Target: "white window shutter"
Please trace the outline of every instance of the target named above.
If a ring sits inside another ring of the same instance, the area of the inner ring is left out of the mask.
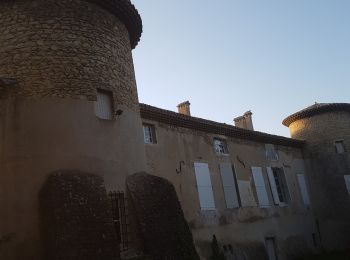
[[[350,175],[344,175],[345,182],[349,195],[350,193]]]
[[[234,177],[234,174],[232,170],[232,165],[228,163],[221,163],[220,166],[220,170],[223,187],[224,191],[226,204],[227,208],[238,208],[239,204],[237,194],[236,185]]]
[[[280,202],[277,189],[275,180],[272,168],[271,167],[267,167],[267,171],[270,185],[274,201],[275,204],[278,205],[280,204]]]
[[[112,107],[113,109],[112,98],[112,94],[106,91],[97,91],[97,101],[95,107],[95,112],[98,117],[102,119],[106,119],[109,120],[113,119],[113,114]]]
[[[305,175],[303,174],[297,174],[298,181],[302,197],[303,201],[305,205],[310,205],[310,200],[308,191],[306,183]]]
[[[254,181],[258,198],[259,204],[261,208],[264,208],[269,207],[269,201],[265,185],[261,167],[251,167]]]
[[[201,210],[213,210],[215,209],[215,205],[212,187],[208,165],[209,164],[203,163],[196,163],[194,164],[195,168],[195,172],[199,197],[200,204]]]

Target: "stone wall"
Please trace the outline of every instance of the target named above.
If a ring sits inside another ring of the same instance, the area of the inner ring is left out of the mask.
[[[73,171],[59,171],[49,176],[40,193],[40,204],[42,235],[42,241],[44,245],[45,253],[45,259],[58,260],[98,260],[102,259],[107,260],[114,260],[119,259],[119,247],[112,218],[111,206],[104,187],[103,178],[90,174]]]
[[[138,225],[143,241],[145,253],[151,255],[152,259],[159,260],[167,259],[172,260],[182,259],[195,260],[199,259],[195,249],[191,232],[185,219],[173,185],[165,179],[143,173],[138,173],[127,178],[127,187],[130,194],[130,198],[137,216]]]
[[[350,175],[350,112],[329,112],[298,120],[289,125],[292,137],[306,140],[306,144],[303,152],[305,156],[308,176],[310,184],[311,196],[313,207],[319,226],[322,244],[325,249],[332,250],[349,248],[350,241],[347,235],[350,231],[350,226],[349,222],[350,216],[350,197],[345,184],[344,175]],[[335,141],[343,140],[347,152],[343,154],[336,154]]]
[[[96,89],[100,88],[113,91],[116,108],[121,104],[138,111],[138,102],[129,35],[125,26],[114,16],[96,5],[80,0],[37,0],[33,1],[0,1],[0,77],[13,78],[17,79],[18,84],[0,92],[2,98],[10,96],[31,98],[52,97],[96,100]]]
[[[305,147],[304,152],[307,157],[316,157],[322,154],[335,154],[335,149],[334,142],[337,140],[344,140],[345,146],[350,150],[350,112],[333,112],[331,113],[327,113],[315,115],[311,117],[298,120],[290,124],[289,129],[290,129],[291,137],[297,139],[302,139],[307,141]]]

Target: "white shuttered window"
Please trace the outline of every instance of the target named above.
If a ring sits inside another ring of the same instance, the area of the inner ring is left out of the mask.
[[[350,175],[344,175],[345,183],[349,194],[350,196]]]
[[[276,184],[275,179],[272,168],[271,167],[267,167],[267,171],[270,185],[272,194],[273,195],[274,203],[277,205],[281,204],[280,203],[278,192]]]
[[[204,163],[196,163],[194,164],[195,170],[195,174],[197,183],[197,187],[198,191],[201,210],[215,210],[215,206],[213,193],[208,164]]]
[[[228,163],[221,163],[220,166],[220,170],[223,187],[225,196],[226,206],[228,208],[238,208],[239,206],[236,184],[233,171],[232,169],[232,165]]]
[[[256,189],[259,205],[262,209],[263,208],[269,207],[269,201],[265,185],[261,167],[251,167],[254,181]]]
[[[100,90],[98,88],[97,93],[97,101],[95,105],[95,112],[96,116],[102,119],[111,120],[113,119],[113,100],[112,93],[108,91]]]
[[[298,181],[303,201],[305,205],[310,205],[310,200],[308,191],[306,183],[305,175],[303,174],[297,174]]]

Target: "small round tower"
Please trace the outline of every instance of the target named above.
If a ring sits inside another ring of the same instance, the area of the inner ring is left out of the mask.
[[[63,169],[72,169],[103,176],[107,190],[124,190],[126,176],[146,169],[142,129],[132,55],[132,49],[136,47],[142,32],[142,22],[139,14],[129,0],[9,0],[0,2],[0,161],[0,239],[7,242],[1,244],[0,259],[40,259],[41,254],[38,207],[38,193],[50,173]]]
[[[343,250],[349,247],[350,243],[349,235],[350,229],[350,193],[349,195],[350,186],[347,187],[347,175],[350,175],[350,104],[346,103],[317,103],[286,118],[283,122],[285,126],[289,127],[292,138],[303,139],[306,143],[303,151],[307,168],[307,173],[311,191],[312,204],[319,227],[322,245],[328,250]]]

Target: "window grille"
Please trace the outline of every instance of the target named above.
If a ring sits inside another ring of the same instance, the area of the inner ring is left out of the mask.
[[[156,144],[157,142],[156,134],[154,125],[147,124],[143,124],[144,140],[145,143],[150,144]]]
[[[228,147],[227,149],[227,144],[225,140],[217,138],[214,138],[214,149],[216,153],[216,154],[220,155],[225,154],[229,154]]]
[[[127,200],[124,194],[124,192],[117,191],[113,191],[109,193],[109,197],[111,202],[112,208],[112,213],[113,221],[117,236],[117,239],[120,246],[120,252],[127,251],[129,247],[129,239],[128,226],[129,224],[127,218]]]

